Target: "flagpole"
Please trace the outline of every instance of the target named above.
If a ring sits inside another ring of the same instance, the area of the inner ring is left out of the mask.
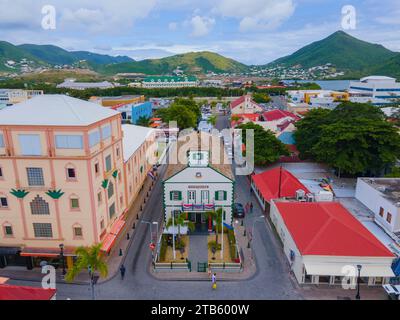
[[[278,189],[279,187],[278,192],[278,199],[281,198],[281,187],[282,171],[282,164],[280,167],[279,180],[279,184]]]
[[[174,222],[175,218],[175,212],[173,209],[172,213],[172,217],[173,229],[173,257],[175,261],[176,259],[175,244],[175,226]]]
[[[224,253],[223,255],[224,249],[224,238],[223,227],[224,229],[223,220],[223,210],[221,210],[221,258],[223,261]]]

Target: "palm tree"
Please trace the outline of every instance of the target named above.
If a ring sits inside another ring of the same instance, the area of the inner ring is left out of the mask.
[[[216,211],[212,211],[208,212],[208,216],[211,217],[212,221],[214,221],[215,226],[216,240],[217,245],[218,243],[218,237],[217,226],[221,226],[223,217],[223,210],[222,208],[218,208]]]
[[[181,213],[177,215],[176,214],[175,218],[171,217],[168,221],[166,225],[167,228],[170,228],[172,226],[177,226],[178,228],[178,241],[180,241],[181,234],[180,232],[180,228],[186,226],[187,226],[190,231],[194,231],[195,227],[195,225],[192,221],[188,221],[186,218],[186,213]],[[175,231],[174,229],[173,240],[173,251],[174,259],[176,259],[175,244]]]
[[[101,251],[102,243],[96,244],[90,247],[78,247],[75,252],[77,256],[77,260],[74,265],[67,273],[65,278],[67,282],[72,282],[76,277],[79,274],[84,270],[88,270],[90,278],[90,283],[92,295],[92,299],[95,299],[94,291],[95,279],[95,275],[98,271],[101,277],[105,278],[108,274],[108,267],[105,261],[105,258]]]

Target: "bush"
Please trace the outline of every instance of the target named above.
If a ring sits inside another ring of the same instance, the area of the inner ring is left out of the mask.
[[[179,249],[185,248],[185,243],[182,238],[180,239],[178,241],[178,238],[175,244],[176,251],[177,250],[181,250]]]
[[[162,235],[161,242],[161,244],[159,257],[159,261],[165,261],[166,253],[168,245],[167,242],[167,236],[166,234]]]

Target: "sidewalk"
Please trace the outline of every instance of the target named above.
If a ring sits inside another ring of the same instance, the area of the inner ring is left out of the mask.
[[[126,223],[109,255],[106,259],[108,266],[108,274],[107,278],[99,278],[98,283],[104,283],[114,278],[119,273],[119,269],[125,258],[131,244],[134,238],[134,234],[133,223],[137,228],[138,219],[140,217],[148,198],[154,185],[159,178],[160,174],[157,172],[155,181],[148,177],[146,179],[141,190],[138,194],[131,207],[126,215]],[[41,272],[41,268],[36,268],[32,270],[28,270],[24,267],[7,267],[0,270],[0,276],[8,278],[11,280],[17,280],[37,282],[41,282],[44,275]],[[83,271],[72,283],[75,284],[89,284],[89,275]],[[66,283],[63,278],[61,269],[56,269],[56,281],[59,283]],[[118,255],[121,248],[123,256]],[[130,239],[127,241],[127,233],[129,233]]]
[[[256,264],[252,255],[251,249],[247,248],[248,242],[247,236],[244,235],[245,226],[240,226],[240,222],[234,226],[236,239],[239,249],[243,254],[243,261],[242,259],[243,268],[241,272],[230,272],[216,271],[218,281],[241,281],[251,279],[255,274],[257,269]],[[152,266],[149,267],[150,274],[158,280],[167,281],[211,281],[208,272],[197,272],[197,265],[192,264],[192,272],[177,272],[173,271],[159,272],[155,272]]]

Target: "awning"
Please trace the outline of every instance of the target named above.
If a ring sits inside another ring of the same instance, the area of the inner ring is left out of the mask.
[[[343,264],[336,264],[328,263],[324,264],[310,263],[305,263],[305,268],[308,275],[313,275],[336,276],[349,276],[348,266],[353,266],[353,265]],[[378,265],[374,265],[362,264],[361,274],[360,272],[361,277],[394,277],[394,274],[390,266]],[[358,271],[356,265],[354,265],[355,270],[357,276]]]
[[[55,258],[60,256],[60,249],[58,248],[38,248],[26,247],[21,250],[20,256],[31,257],[40,257]],[[64,248],[63,253],[64,256],[75,256],[74,252],[74,248]]]
[[[117,220],[113,225],[110,231],[110,234],[112,234],[116,236],[118,236],[122,229],[126,223],[126,221],[122,220]]]
[[[108,234],[104,239],[102,242],[102,245],[101,250],[104,252],[108,253],[111,249],[117,237],[116,236],[112,234]]]
[[[21,251],[21,248],[17,247],[0,247],[0,255],[14,255]]]
[[[30,287],[22,286],[6,285],[2,284],[4,285],[0,285],[0,300],[49,300],[53,299],[56,293],[56,289],[46,289]]]

